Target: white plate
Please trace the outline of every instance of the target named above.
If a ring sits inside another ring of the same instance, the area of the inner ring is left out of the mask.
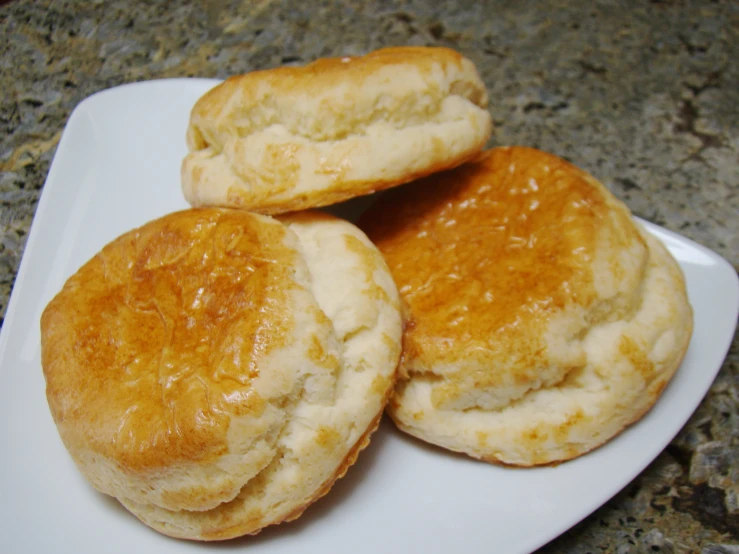
[[[718,372],[733,336],[739,303],[739,287],[734,269],[718,255],[678,235],[647,223],[647,228],[665,242],[684,268],[695,313],[695,332],[684,363],[656,406],[643,420],[597,451],[561,466],[522,470],[501,468],[443,452],[405,437],[385,422],[348,476],[298,521],[270,529],[258,536],[214,545],[172,540],[151,531],[109,498],[95,492],[77,472],[57,434],[45,400],[39,348],[39,319],[44,306],[76,269],[114,237],[157,216],[186,207],[179,188],[179,164],[185,152],[184,137],[189,111],[195,100],[216,82],[207,80],[168,80],[129,85],[99,93],[83,101],[71,115],[47,178],[0,337],[0,552],[178,553],[249,546],[249,553],[318,552],[503,552],[507,554],[532,551],[578,522],[620,490],[658,455],[694,411]]]

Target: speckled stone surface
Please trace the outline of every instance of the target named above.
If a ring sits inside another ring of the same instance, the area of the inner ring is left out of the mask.
[[[4,313],[26,237],[49,165],[69,114],[77,103],[96,91],[127,82],[174,76],[222,77],[254,69],[306,62],[325,55],[357,54],[388,45],[445,45],[458,49],[475,61],[489,89],[496,128],[490,144],[527,144],[562,155],[596,175],[638,215],[687,236],[720,253],[736,267],[739,260],[739,4],[731,1],[694,2],[665,0],[648,2],[560,1],[437,2],[385,0],[295,2],[266,0],[215,2],[71,1],[23,0],[0,6],[0,298],[0,316]],[[701,552],[709,554],[739,553],[739,344],[735,336],[730,354],[706,399],[676,439],[640,476],[600,509],[540,551],[544,553],[635,552]]]

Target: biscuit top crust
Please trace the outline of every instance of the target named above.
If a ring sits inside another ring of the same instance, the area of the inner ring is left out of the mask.
[[[258,417],[266,402],[250,385],[259,374],[260,360],[284,344],[291,329],[289,295],[295,285],[290,273],[296,252],[284,244],[285,227],[269,218],[232,210],[202,209],[173,213],[120,236],[81,268],[50,303],[42,315],[42,357],[50,407],[68,446],[78,445],[115,460],[127,472],[147,471],[187,462],[210,461],[228,450],[226,436],[231,418],[249,414]]]
[[[398,47],[381,49],[360,57],[322,58],[304,66],[276,68],[252,72],[230,78],[201,97],[192,109],[186,142],[191,151],[209,148],[218,153],[235,136],[243,137],[275,125],[282,125],[289,133],[316,141],[335,141],[359,134],[376,122],[399,128],[426,121],[440,110],[441,101],[452,92],[483,108],[487,106],[487,94],[472,62],[453,50],[445,48],[417,47]]]
[[[364,215],[360,224],[384,255],[409,310],[410,321],[406,330],[403,372],[449,377],[435,384],[433,398],[436,408],[497,408],[533,389],[559,382],[572,369],[586,363],[578,338],[593,321],[621,317],[636,307],[646,251],[627,209],[591,176],[558,157],[529,148],[509,147],[489,150],[474,161],[449,172],[439,173],[386,194]]]

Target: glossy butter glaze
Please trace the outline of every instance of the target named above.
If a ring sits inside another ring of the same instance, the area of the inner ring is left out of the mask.
[[[587,361],[580,342],[590,326],[634,312],[639,299],[636,290],[643,275],[647,250],[625,207],[589,175],[560,158],[529,148],[495,148],[480,155],[475,161],[450,172],[437,174],[385,195],[363,215],[360,224],[384,253],[408,308],[409,320],[405,341],[403,372],[443,375],[450,380],[434,385],[433,403],[438,407],[498,409],[532,389],[555,384]],[[478,390],[489,389],[493,398],[475,400]],[[622,279],[620,286],[605,282]]]
[[[155,470],[185,461],[207,462],[227,451],[227,434],[231,417],[252,413],[258,416],[266,402],[249,387],[263,358],[284,344],[292,326],[289,305],[290,289],[295,286],[289,272],[295,252],[283,244],[285,231],[279,224],[266,225],[249,214],[213,209],[180,212],[127,233],[109,245],[76,273],[44,311],[42,351],[50,408],[66,440],[92,440],[89,444],[97,453],[114,458],[127,471]]]

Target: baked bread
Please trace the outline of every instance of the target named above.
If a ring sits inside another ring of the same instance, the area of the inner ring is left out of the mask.
[[[399,383],[387,410],[402,430],[423,440],[491,462],[528,466],[571,459],[600,445],[648,412],[680,364],[692,333],[692,314],[680,268],[662,244],[634,222],[627,208],[594,178],[558,157],[529,148],[516,147],[491,149],[471,163],[387,193],[363,217],[360,224],[384,255],[409,313]]]
[[[254,72],[228,79],[201,97],[192,110],[186,139],[189,151],[182,164],[182,184],[185,197],[192,206],[216,205],[248,209],[255,212],[274,214],[327,205],[410,181],[415,178],[458,165],[481,150],[492,133],[485,87],[472,62],[453,50],[443,48],[405,47],[381,49],[362,57],[321,59],[302,67],[286,67]]]
[[[296,518],[346,472],[376,427],[392,388],[400,352],[401,324],[397,291],[381,255],[357,228],[345,221],[321,213],[299,213],[281,221],[239,210],[208,208],[175,212],[115,239],[71,277],[42,314],[42,361],[50,409],[64,443],[81,471],[98,490],[115,497],[146,524],[169,536],[210,541],[255,533],[267,525]]]

